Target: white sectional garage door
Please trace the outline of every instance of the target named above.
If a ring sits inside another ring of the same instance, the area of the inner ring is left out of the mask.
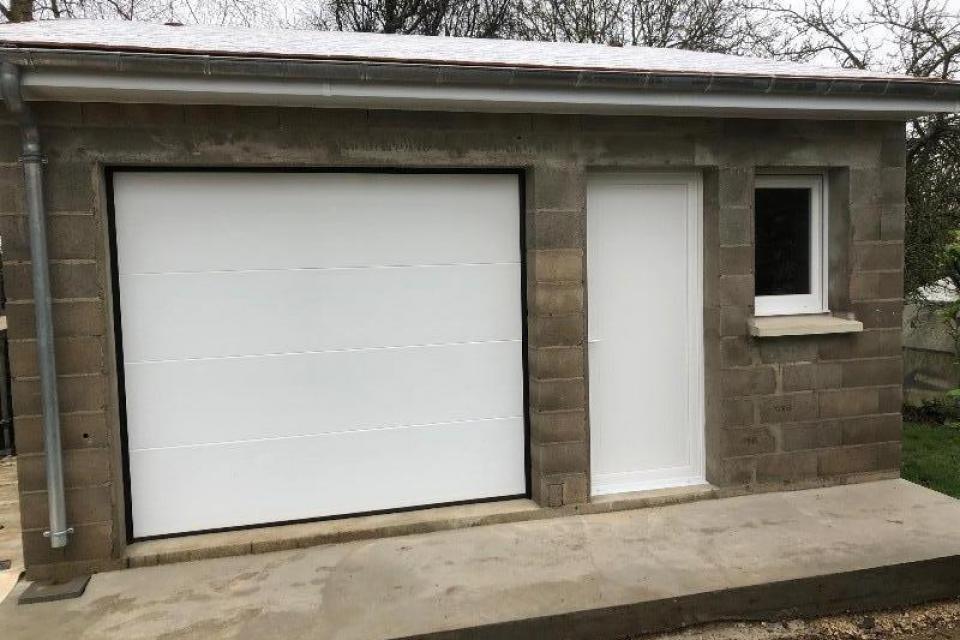
[[[522,494],[525,490],[519,188],[516,174],[120,171],[113,174],[114,212],[131,509],[134,538]]]

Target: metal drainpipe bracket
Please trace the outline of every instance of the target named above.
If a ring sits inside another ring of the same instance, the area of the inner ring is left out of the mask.
[[[48,164],[48,159],[46,155],[40,154],[22,154],[18,156],[17,161],[19,164],[23,164],[27,162],[39,162],[44,165]]]

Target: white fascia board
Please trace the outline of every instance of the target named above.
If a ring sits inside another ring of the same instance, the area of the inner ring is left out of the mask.
[[[119,74],[35,70],[25,72],[22,81],[25,100],[43,101],[260,105],[314,107],[348,107],[461,111],[660,114],[771,116],[902,119],[925,113],[960,112],[960,101],[950,100],[836,96],[809,96],[765,94],[697,93],[510,86],[492,87],[387,83]]]

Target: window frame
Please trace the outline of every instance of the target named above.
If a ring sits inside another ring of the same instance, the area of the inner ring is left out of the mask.
[[[754,307],[754,316],[765,316],[819,314],[828,313],[828,304],[827,207],[827,184],[824,173],[797,173],[793,174],[759,174],[755,177],[754,190],[765,188],[809,188],[811,193],[810,204],[810,293],[803,294],[755,296]],[[754,230],[756,227],[756,211],[754,206]]]

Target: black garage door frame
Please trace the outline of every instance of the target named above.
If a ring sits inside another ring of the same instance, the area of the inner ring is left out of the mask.
[[[526,170],[518,167],[492,168],[422,168],[361,166],[355,167],[244,166],[190,165],[108,165],[104,169],[112,310],[112,317],[120,442],[121,448],[126,543],[149,540],[182,537],[212,533],[335,520],[371,515],[407,512],[441,507],[494,502],[532,497],[531,458],[531,428],[529,394],[528,330],[526,213]],[[114,189],[114,175],[124,172],[258,173],[429,174],[437,175],[476,174],[512,175],[517,178],[518,188],[520,275],[522,376],[523,380],[522,399],[523,403],[525,492],[521,494],[344,514],[246,525],[135,538],[133,531],[132,498],[125,387],[118,259]]]

